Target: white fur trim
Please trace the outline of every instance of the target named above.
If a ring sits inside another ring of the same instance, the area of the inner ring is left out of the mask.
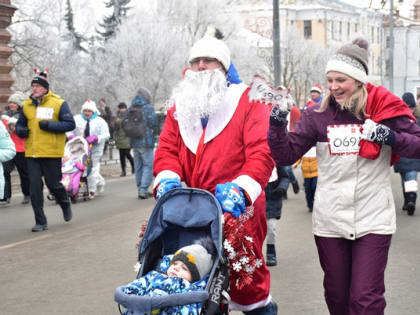
[[[248,195],[251,199],[251,200],[252,205],[261,193],[262,192],[262,188],[260,184],[255,180],[249,176],[247,175],[241,175],[231,182],[235,183],[243,189],[245,190]]]
[[[418,188],[418,184],[416,180],[409,180],[404,182],[404,188],[405,192],[417,192]]]
[[[232,118],[235,112],[240,99],[247,87],[244,83],[239,84],[231,84],[228,89],[224,101],[224,105],[214,114],[208,120],[204,142],[207,143],[216,137],[227,125]],[[191,130],[190,126],[184,125],[178,121],[179,125],[180,133],[184,143],[190,151],[196,154],[200,138],[203,132],[201,122],[197,124],[199,127],[193,130]],[[190,123],[194,125],[195,121]]]
[[[310,91],[310,92],[314,91],[320,93],[318,94],[322,94],[322,93],[321,89],[317,88],[319,87],[313,86]]]
[[[270,294],[269,294],[266,299],[260,301],[252,304],[246,305],[242,305],[235,302],[231,300],[229,302],[229,309],[235,311],[249,311],[266,306],[267,305],[271,302],[272,298]]]
[[[157,188],[156,187],[160,182],[162,179],[167,178],[176,178],[180,180],[180,176],[176,173],[170,170],[164,170],[157,174],[157,175],[155,178],[153,186],[153,188]]]
[[[230,51],[226,44],[223,41],[211,36],[206,35],[195,43],[191,49],[189,58],[189,62],[196,58],[205,57],[214,58],[218,60],[224,67],[226,71],[228,71],[231,63]]]
[[[326,67],[325,73],[332,71],[343,73],[365,84],[368,82],[367,75],[364,71],[357,68],[345,62],[332,59],[334,60],[329,60]]]

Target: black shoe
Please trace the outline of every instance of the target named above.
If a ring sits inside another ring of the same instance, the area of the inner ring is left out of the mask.
[[[416,201],[417,195],[415,192],[411,192],[407,193],[407,205],[406,207],[408,215],[412,216],[413,215],[414,215],[416,205]]]
[[[299,186],[298,182],[297,181],[294,183],[292,183],[293,191],[295,194],[298,194],[300,189]]]
[[[35,224],[37,225],[33,226],[31,231],[34,232],[40,232],[46,230],[48,230],[48,225],[46,224]]]
[[[144,194],[140,193],[138,194],[138,198],[141,199],[147,199],[153,196],[154,195],[148,192]]]
[[[70,202],[66,202],[66,203],[61,204],[61,206],[63,213],[64,220],[67,222],[71,220],[72,218],[72,213],[71,204]]]
[[[6,199],[4,199],[0,200],[0,206],[2,206],[10,204],[10,199],[8,198]]]
[[[126,172],[124,171],[122,171],[120,175],[120,177],[125,177],[126,176]]]
[[[21,203],[22,204],[29,204],[30,200],[30,196],[28,195],[24,195],[23,199]]]
[[[275,255],[271,254],[267,254],[266,265],[269,266],[276,266],[277,264],[277,260]]]

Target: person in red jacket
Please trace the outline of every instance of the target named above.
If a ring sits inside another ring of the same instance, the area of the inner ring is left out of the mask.
[[[252,314],[277,314],[277,305],[271,300],[270,289],[270,273],[264,261],[262,249],[267,230],[265,211],[265,195],[264,190],[274,165],[270,156],[267,140],[269,109],[267,105],[249,100],[249,88],[241,82],[230,59],[230,51],[223,41],[209,34],[194,44],[190,52],[189,59],[191,70],[187,70],[183,79],[173,90],[171,103],[155,155],[154,166],[154,191],[157,199],[171,188],[179,187],[183,181],[187,186],[204,189],[213,193],[219,201],[226,217],[233,218],[231,223],[239,222],[250,234],[248,239],[254,246],[255,254],[252,258],[256,264],[251,265],[247,262],[228,264],[231,270],[230,285],[230,309]],[[225,243],[225,250],[233,255],[234,250]],[[234,237],[237,235],[226,235],[226,227],[230,225],[225,223],[225,237]]]
[[[3,163],[4,176],[5,180],[4,198],[0,200],[0,205],[4,205],[9,204],[12,195],[11,184],[11,172],[16,168],[19,174],[21,189],[23,196],[22,204],[27,204],[30,202],[29,181],[27,165],[25,154],[25,139],[19,137],[15,130],[15,125],[22,109],[22,105],[26,98],[22,92],[16,92],[9,97],[8,102],[8,110],[2,114],[2,120],[10,134],[10,136],[15,145],[16,153],[15,157],[11,160]]]

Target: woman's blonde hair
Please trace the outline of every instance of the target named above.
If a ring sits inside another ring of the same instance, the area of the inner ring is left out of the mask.
[[[338,104],[341,110],[345,110],[349,111],[354,114],[357,118],[361,120],[367,116],[366,111],[365,112],[367,102],[368,94],[365,84],[359,83],[361,84],[353,93],[349,98],[347,98],[343,104]],[[323,100],[320,107],[316,112],[324,112],[330,104],[332,96],[330,91],[328,91],[326,96]]]

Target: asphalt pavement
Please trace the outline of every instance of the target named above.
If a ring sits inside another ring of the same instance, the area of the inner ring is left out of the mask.
[[[33,234],[30,229],[34,223],[31,205],[20,205],[21,196],[16,192],[10,205],[0,209],[0,314],[119,314],[113,295],[115,287],[132,281],[136,275],[133,269],[136,259],[137,236],[141,226],[148,218],[154,205],[154,199],[142,200],[138,199],[133,175],[121,178],[108,179],[104,194],[91,201],[81,202],[73,205],[74,218],[71,222],[65,223],[60,209],[55,203],[46,200],[45,207],[50,230]],[[283,215],[278,223],[277,248],[279,265],[271,268],[272,276],[272,295],[279,305],[279,314],[292,315],[310,314],[315,315],[328,314],[323,297],[322,274],[311,231],[311,215],[306,209],[303,191],[296,195],[289,189],[289,200],[284,202]],[[388,304],[385,315],[409,315],[420,314],[419,296],[420,288],[420,235],[419,231],[420,211],[410,218],[401,209],[401,195],[399,177],[393,174],[394,195],[396,199],[398,230],[393,238],[386,275],[386,296]]]

